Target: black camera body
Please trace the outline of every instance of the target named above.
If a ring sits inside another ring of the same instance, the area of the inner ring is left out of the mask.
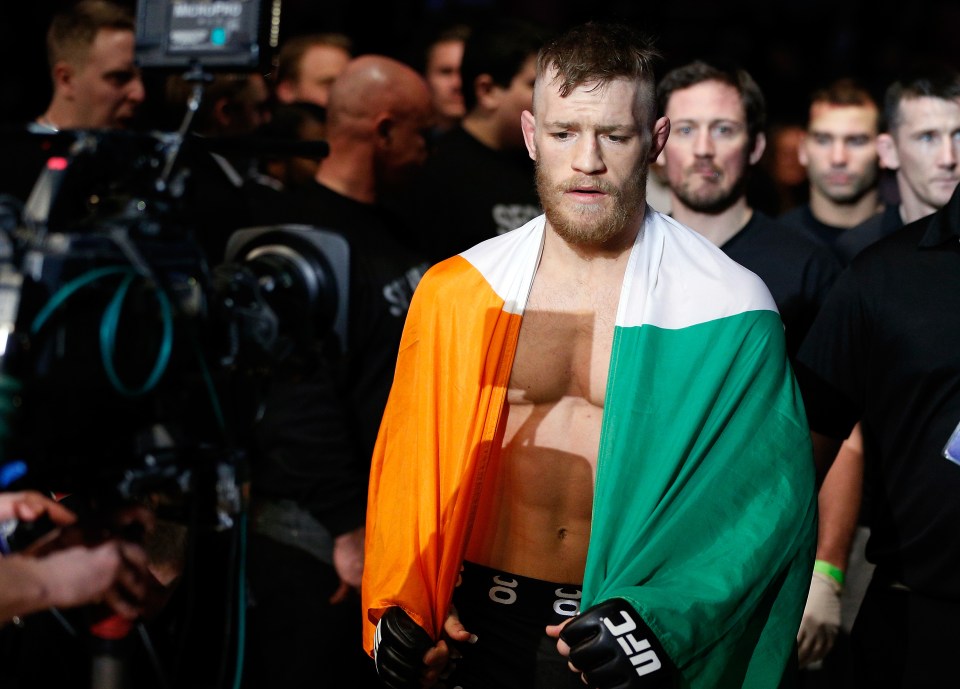
[[[64,156],[51,156],[35,185],[16,231],[2,235],[0,258],[0,334],[3,338],[2,373],[19,387],[7,418],[6,459],[22,459],[27,466],[26,485],[62,492],[96,495],[99,504],[124,503],[158,492],[168,498],[201,498],[205,520],[226,528],[238,511],[256,417],[274,369],[318,356],[322,342],[345,347],[349,273],[349,248],[342,236],[310,226],[276,226],[239,229],[228,243],[226,261],[211,266],[201,246],[183,190],[190,188],[190,170],[169,163],[186,142],[172,134],[76,131]]]

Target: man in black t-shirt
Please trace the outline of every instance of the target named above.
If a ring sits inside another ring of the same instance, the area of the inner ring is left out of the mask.
[[[698,61],[668,72],[658,86],[659,111],[671,120],[671,132],[661,157],[671,194],[672,216],[711,240],[731,257],[761,277],[769,288],[784,321],[788,353],[793,357],[840,266],[827,248],[806,232],[780,223],[750,206],[745,193],[750,168],[759,162],[765,146],[765,107],[763,95],[754,80],[743,70],[726,70]]]
[[[434,141],[428,162],[409,202],[404,201],[400,210],[409,216],[418,233],[420,245],[433,262],[450,257],[482,241],[517,228],[542,213],[534,182],[534,166],[525,148],[520,123],[520,113],[531,108],[536,67],[536,55],[541,43],[539,31],[514,19],[473,26],[465,44],[461,68],[463,94],[467,111],[462,121]]]
[[[347,329],[345,346],[336,338],[323,338],[313,365],[275,375],[258,428],[259,455],[252,464],[253,532],[250,550],[251,614],[250,675],[252,687],[312,687],[334,667],[356,687],[379,687],[373,663],[362,651],[358,589],[363,566],[364,523],[370,458],[392,378],[404,320],[413,291],[429,264],[409,249],[399,220],[381,205],[385,192],[401,189],[425,160],[432,112],[427,84],[414,70],[388,57],[369,55],[355,58],[333,84],[328,109],[329,156],[322,160],[314,182],[287,193],[259,190],[271,198],[260,206],[268,211],[253,224],[298,223],[330,230],[345,238],[350,248]]]
[[[814,93],[811,99],[807,127],[798,149],[799,162],[808,172],[810,201],[779,216],[787,224],[804,227],[830,246],[846,230],[857,225],[878,212],[882,207],[877,139],[879,131],[879,108],[871,93],[853,79],[846,78],[835,81]]]

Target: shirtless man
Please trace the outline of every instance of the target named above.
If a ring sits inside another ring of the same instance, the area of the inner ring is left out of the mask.
[[[537,187],[546,215],[437,265],[422,279],[411,305],[371,472],[364,581],[365,643],[388,687],[432,686],[442,677],[462,689],[590,687],[733,686],[777,686],[791,656],[813,559],[815,513],[811,451],[795,385],[787,365],[781,321],[764,284],[691,230],[646,207],[644,194],[647,170],[667,141],[669,121],[656,116],[652,45],[625,26],[589,23],[556,38],[539,53],[533,111],[521,116],[527,149],[537,164]]]

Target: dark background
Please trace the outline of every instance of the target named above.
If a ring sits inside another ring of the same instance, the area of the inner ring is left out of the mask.
[[[856,75],[879,94],[886,85],[914,63],[932,60],[945,61],[960,69],[960,3],[955,0],[666,0],[657,3],[638,0],[394,0],[388,3],[365,0],[282,0],[281,37],[313,31],[340,31],[353,36],[358,53],[377,52],[409,61],[422,35],[434,25],[458,19],[469,21],[496,13],[528,19],[552,31],[592,18],[625,20],[656,36],[667,68],[698,57],[732,59],[748,69],[766,92],[771,121],[802,120],[808,91],[834,76]],[[19,122],[34,117],[45,108],[50,93],[42,36],[52,13],[61,2],[54,0],[0,0],[0,122]],[[263,7],[269,7],[272,0],[262,0]],[[135,0],[124,0],[133,8]]]

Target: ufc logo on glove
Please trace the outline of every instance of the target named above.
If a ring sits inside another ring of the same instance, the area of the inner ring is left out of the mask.
[[[637,624],[623,611],[619,611],[624,621],[619,624],[615,624],[610,617],[604,618],[603,623],[614,636],[630,660],[631,664],[635,666],[638,675],[643,676],[660,669],[661,665],[660,659],[652,649],[649,641],[645,638],[638,641],[632,633],[637,629]]]

